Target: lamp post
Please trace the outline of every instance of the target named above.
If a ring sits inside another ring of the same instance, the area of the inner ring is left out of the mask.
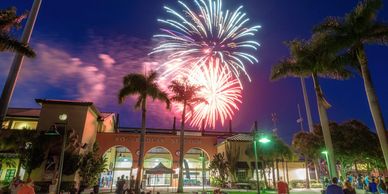
[[[67,116],[66,114],[62,114],[58,117],[60,121],[65,122],[63,123],[64,125],[63,140],[61,150],[59,167],[58,180],[57,184],[56,193],[58,194],[60,193],[60,189],[62,178],[63,165],[64,161],[64,156],[66,144],[67,138]],[[55,129],[53,130],[55,131],[50,131],[44,134],[48,135],[52,135],[57,136],[61,134]]]
[[[258,164],[258,160],[257,143],[258,145],[257,140],[260,143],[265,144],[270,142],[271,140],[265,137],[255,137],[258,135],[254,135],[256,136],[253,138],[254,147],[255,161],[256,174],[257,184],[257,193],[260,194],[260,184],[259,173]]]
[[[325,158],[327,163],[330,180],[332,178],[332,174],[329,162],[328,153],[328,151],[326,150],[322,151],[321,153],[325,155]]]
[[[202,191],[204,194],[205,186],[205,181],[206,177],[205,170],[205,158],[203,150],[200,155],[200,159],[202,164]]]

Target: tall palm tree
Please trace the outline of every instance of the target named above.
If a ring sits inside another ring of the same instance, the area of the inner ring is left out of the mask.
[[[198,92],[201,90],[202,86],[194,85],[190,83],[186,78],[179,80],[173,80],[168,88],[172,91],[173,95],[170,100],[176,102],[183,104],[181,122],[180,136],[179,163],[179,168],[178,187],[177,192],[182,194],[183,190],[183,171],[184,149],[184,130],[186,118],[186,110],[187,106],[190,110],[193,110],[193,107],[197,104],[205,102],[206,104],[206,100],[198,95]]]
[[[354,53],[354,57],[358,60],[359,66],[357,66],[357,70],[361,72],[362,77],[364,81],[364,85],[370,109],[384,156],[386,167],[388,170],[388,145],[384,121],[373,84],[371,75],[368,66],[368,62],[365,50],[365,45],[373,44],[384,45],[388,45],[388,23],[379,22],[376,18],[378,10],[382,7],[382,0],[365,0],[359,3],[351,12],[342,17],[329,17],[321,24],[315,28],[315,31],[327,33],[331,36],[333,41],[330,42],[330,46],[334,49],[347,49],[349,52]]]
[[[167,108],[171,107],[170,106],[170,101],[167,94],[160,89],[156,81],[157,77],[157,72],[151,71],[146,75],[136,73],[132,73],[127,75],[123,78],[123,87],[120,89],[118,97],[119,99],[119,103],[122,104],[127,96],[138,96],[135,106],[135,109],[141,109],[142,113],[142,119],[140,139],[140,151],[139,155],[137,177],[136,175],[135,192],[140,194],[140,184],[143,173],[144,157],[144,146],[146,131],[146,110],[147,98],[150,97],[154,100],[157,99],[165,103]]]
[[[279,64],[276,65],[272,68],[271,79],[274,80],[286,77],[307,77],[311,76],[313,80],[317,101],[319,116],[324,136],[325,146],[329,153],[329,166],[332,177],[337,177],[337,171],[335,165],[335,161],[332,142],[329,127],[329,122],[327,114],[327,109],[330,108],[330,104],[326,100],[319,82],[318,77],[323,77],[335,79],[344,79],[349,78],[352,74],[344,64],[350,63],[351,61],[349,55],[338,56],[326,48],[323,41],[327,38],[324,34],[318,33],[311,37],[313,38],[309,41],[294,40],[288,43],[291,53],[291,57],[281,60]]]
[[[26,18],[27,14],[23,14],[18,16],[16,13],[16,8],[12,7],[4,10],[0,10],[0,52],[10,51],[12,52],[16,52],[24,55],[28,57],[34,57],[35,53],[28,45],[23,43],[19,41],[10,34],[13,29],[17,29],[20,28],[20,23]]]

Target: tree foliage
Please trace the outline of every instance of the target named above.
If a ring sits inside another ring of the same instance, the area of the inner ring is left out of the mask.
[[[237,168],[236,166],[240,156],[240,146],[230,142],[226,142],[225,145],[225,150],[227,163],[229,164],[229,172],[233,181],[235,182],[238,181],[236,176]]]
[[[16,38],[11,35],[12,30],[21,28],[21,23],[27,16],[27,14],[25,13],[21,15],[17,15],[16,10],[17,9],[13,7],[2,10],[0,10],[0,52],[9,51],[13,52],[17,52],[24,55],[28,57],[34,57],[35,55],[34,51],[27,45],[18,41]]]
[[[320,154],[324,147],[324,145],[322,137],[315,134],[314,133],[306,132],[301,131],[294,135],[292,142],[292,146],[296,153],[302,156],[311,160],[320,158]]]
[[[212,183],[217,186],[224,187],[226,186],[227,181],[229,177],[229,172],[230,166],[226,159],[225,158],[223,153],[218,153],[213,156],[213,160],[210,163],[209,167],[212,180]]]
[[[366,125],[359,121],[355,120],[350,120],[339,124],[334,122],[330,122],[330,130],[332,134],[335,155],[342,168],[344,172],[350,169],[351,166],[355,164],[355,162],[360,163],[369,163],[373,167],[380,168],[380,169],[384,168],[384,163],[381,149],[377,149],[380,147],[377,135],[369,129]],[[314,133],[320,138],[323,138],[320,126],[316,125],[314,129]]]
[[[63,167],[63,174],[67,175],[71,175],[75,173],[79,168],[80,163],[81,159],[81,157],[78,153],[66,152],[65,153],[64,157],[66,162],[64,162]]]
[[[151,97],[154,100],[158,99],[159,100],[166,103],[168,109],[170,105],[170,101],[167,94],[160,89],[157,83],[157,73],[154,71],[150,71],[147,76],[143,75],[144,74],[133,73],[126,75],[123,79],[123,86],[120,90],[118,96],[120,104],[124,102],[126,97],[136,95],[138,96],[135,106],[136,109],[140,109],[143,102],[147,100],[147,97]]]
[[[92,150],[91,150],[81,157],[81,160],[79,166],[79,170],[80,168],[79,174],[82,179],[82,183],[87,187],[95,186],[98,182],[98,177],[99,179],[100,174],[106,170],[106,160],[104,157],[100,156],[98,152],[99,148],[97,143],[96,142],[93,146]]]

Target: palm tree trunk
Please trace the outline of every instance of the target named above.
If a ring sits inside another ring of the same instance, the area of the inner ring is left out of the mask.
[[[138,169],[136,179],[135,190],[137,194],[139,194],[140,193],[142,176],[143,175],[144,157],[145,142],[146,128],[146,98],[144,98],[142,102],[142,127],[140,137],[140,146],[138,164]]]
[[[265,188],[266,189],[268,189],[269,185],[268,187],[268,183],[267,176],[265,170],[266,166],[266,162],[264,161],[262,161],[262,173],[264,178]]]
[[[323,93],[321,89],[319,84],[317,75],[313,74],[312,76],[317,99],[318,108],[319,116],[323,134],[326,150],[327,148],[329,161],[327,161],[328,163],[328,167],[330,174],[331,178],[336,177],[338,177],[336,168],[336,164],[334,156],[334,151],[331,136],[329,125],[329,122],[326,109],[328,105],[323,96]]]
[[[387,133],[385,129],[385,125],[380,106],[378,102],[378,99],[375,91],[370,73],[368,67],[368,62],[366,57],[364,48],[362,46],[358,49],[357,50],[357,54],[358,60],[361,66],[362,78],[363,76],[365,90],[367,97],[369,105],[369,106],[379,139],[386,165],[386,169],[388,169],[388,150]]]
[[[319,160],[314,159],[316,160],[313,160],[314,167],[315,171],[315,176],[318,183],[320,182],[320,170],[319,163],[317,161]]]
[[[186,103],[186,99],[183,104],[182,118],[181,122],[180,137],[180,146],[179,165],[180,171],[179,169],[178,186],[177,192],[179,193],[183,193],[183,182],[184,184],[183,177],[183,169],[184,151],[184,129],[185,121]]]
[[[276,184],[275,169],[275,163],[273,159],[271,163],[272,171],[272,180],[273,188],[276,189]]]
[[[285,162],[283,157],[282,161],[282,165],[283,177],[283,181],[285,181],[286,173],[285,166]]]
[[[308,160],[309,159],[305,158],[305,162],[306,176],[306,188],[309,189],[310,188],[309,173]]]
[[[276,169],[277,177],[277,181],[281,180],[280,179],[279,165],[279,161],[280,160],[276,159]]]
[[[305,85],[305,81],[303,77],[299,78],[301,79],[301,84],[304,100],[306,112],[307,118],[309,129],[310,132],[313,132],[313,124],[311,112],[309,101],[307,93],[307,90]]]
[[[290,184],[289,181],[289,172],[288,165],[288,161],[286,161],[286,181],[288,185]]]
[[[24,55],[18,53],[17,52],[14,58],[10,69],[1,95],[0,104],[0,125],[4,121],[8,108],[10,102],[13,94],[18,77],[23,63]],[[26,44],[28,44],[30,40],[31,35],[33,31],[35,23],[40,7],[42,0],[35,0],[33,4],[26,23],[20,42]]]

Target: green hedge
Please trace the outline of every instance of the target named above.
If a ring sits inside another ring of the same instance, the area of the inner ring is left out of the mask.
[[[293,188],[306,188],[306,180],[291,180],[290,183],[290,187]],[[322,183],[317,182],[319,181],[314,180],[310,180],[310,187],[313,188],[322,188]]]

